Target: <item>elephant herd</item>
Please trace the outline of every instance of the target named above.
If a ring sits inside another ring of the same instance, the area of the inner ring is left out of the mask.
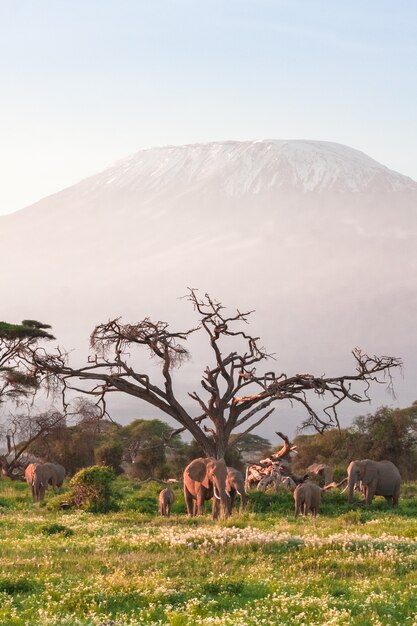
[[[231,514],[236,495],[240,496],[240,510],[244,508],[246,501],[244,476],[237,470],[226,466],[224,460],[209,458],[195,458],[185,469],[183,474],[184,486],[184,496],[188,516],[204,514],[205,500],[212,500],[212,518],[216,518],[221,514],[224,518]],[[396,507],[398,503],[401,479],[398,468],[391,461],[375,461],[367,459],[358,461],[352,461],[348,468],[348,500],[352,503],[354,487],[359,487],[365,497],[365,503],[370,504],[375,496],[383,496]],[[322,492],[326,488],[321,488],[314,482],[306,480],[296,486],[294,492],[295,516],[301,513],[307,515],[310,511],[315,518],[320,505]],[[159,508],[162,515],[169,515],[173,501],[174,495],[171,489],[165,489],[160,493]]]
[[[348,491],[348,501],[352,503],[355,488],[362,492],[365,498],[365,504],[371,504],[374,496],[382,496],[395,507],[398,503],[400,490],[401,478],[398,468],[390,461],[385,460],[381,461],[377,461],[366,459],[352,461],[348,467],[347,487]],[[295,508],[295,516],[302,512],[306,516],[310,510],[315,518],[321,499],[321,494],[323,490],[314,483],[307,481],[297,486],[294,492]]]
[[[203,515],[206,500],[212,500],[212,518],[225,517],[231,514],[236,496],[240,497],[240,511],[244,508],[246,503],[245,482],[243,475],[238,470],[226,466],[225,460],[210,457],[195,459],[188,464],[183,473],[185,503],[188,515]],[[366,504],[370,504],[375,496],[383,496],[396,507],[399,498],[401,478],[398,468],[390,461],[375,461],[366,459],[353,461],[349,464],[347,477],[348,501],[352,502],[354,489],[359,488],[364,495]],[[55,489],[62,485],[65,477],[65,467],[55,463],[30,463],[25,470],[25,479],[31,489],[33,501],[38,502],[44,499],[46,489],[50,485]],[[295,515],[302,513],[307,515],[310,510],[315,517],[320,504],[323,488],[308,480],[304,480],[294,489]],[[159,493],[159,510],[162,515],[169,516],[174,499],[174,493],[169,487]]]
[[[188,516],[204,514],[204,507],[207,500],[212,500],[212,515],[214,519],[221,515],[225,517],[231,514],[236,497],[240,497],[240,510],[243,510],[246,503],[245,483],[244,478],[240,471],[226,466],[224,460],[218,460],[210,457],[194,459],[185,469],[183,474],[185,502]],[[159,495],[159,511],[164,516],[169,516],[174,498],[174,493],[169,487],[161,491]]]

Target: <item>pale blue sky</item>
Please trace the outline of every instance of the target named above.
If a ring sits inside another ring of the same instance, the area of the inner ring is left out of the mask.
[[[405,0],[178,0],[0,0],[0,214],[16,210],[94,173],[113,161],[148,146],[228,139],[298,138],[336,141],[360,149],[390,167],[417,179],[417,2]]]

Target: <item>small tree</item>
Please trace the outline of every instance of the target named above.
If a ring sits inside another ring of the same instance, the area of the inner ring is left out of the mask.
[[[94,452],[95,460],[96,464],[111,467],[116,473],[121,463],[123,455],[123,446],[121,442],[104,442],[96,448]]]
[[[77,368],[70,367],[66,354],[59,352],[50,355],[44,350],[34,349],[32,356],[39,377],[45,377],[49,385],[63,384],[64,390],[73,389],[96,396],[104,414],[106,394],[117,391],[128,394],[155,407],[179,423],[180,429],[173,432],[189,431],[206,455],[223,459],[233,432],[239,432],[241,438],[268,419],[274,410],[271,405],[284,399],[302,405],[308,414],[302,426],[313,427],[320,432],[333,425],[338,425],[337,408],[345,399],[358,403],[369,401],[368,390],[372,382],[382,382],[385,376],[391,386],[391,369],[400,365],[399,358],[370,356],[357,349],[353,351],[356,373],[334,377],[318,376],[308,373],[285,374],[273,371],[259,372],[257,367],[272,356],[259,344],[259,339],[247,333],[246,328],[251,311],[243,313],[238,310],[233,314],[227,315],[223,306],[207,295],[200,299],[196,290],[190,289],[187,298],[196,311],[199,323],[196,327],[183,331],[171,331],[167,323],[146,318],[135,324],[123,324],[118,318],[97,326],[91,336],[92,354],[87,365]],[[190,355],[184,344],[196,332],[205,332],[213,359],[203,372],[200,391],[193,391],[188,394],[198,410],[189,410],[179,398],[174,385],[173,373]],[[162,383],[149,377],[134,360],[136,348],[145,348],[161,365]],[[320,414],[314,407],[312,397],[329,398],[329,403]],[[78,380],[90,383],[90,387],[81,389],[76,385]],[[354,388],[355,383],[364,383],[359,394]]]
[[[417,406],[412,406],[404,409],[381,407],[374,413],[359,417],[354,420],[354,431],[362,441],[363,448],[366,452],[365,456],[377,460],[389,460],[395,463],[399,468],[403,478],[414,479],[417,474],[416,468],[417,462]]]
[[[170,471],[168,463],[168,456],[174,456],[176,451],[183,445],[178,434],[173,436],[173,428],[161,420],[156,419],[150,420],[138,419],[120,429],[118,434],[123,443],[124,453],[124,460],[130,463],[129,475],[142,480],[149,477],[164,478],[166,473]]]

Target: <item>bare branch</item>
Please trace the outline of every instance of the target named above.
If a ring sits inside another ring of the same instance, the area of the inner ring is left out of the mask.
[[[266,372],[258,372],[259,364],[272,357],[261,345],[258,337],[250,335],[247,329],[249,318],[253,311],[228,313],[222,304],[206,294],[201,298],[196,289],[189,289],[186,298],[193,305],[198,317],[198,325],[188,330],[172,332],[165,321],[154,322],[148,317],[134,324],[124,324],[119,317],[97,326],[91,336],[92,353],[86,365],[75,369],[69,365],[68,355],[58,349],[52,354],[36,345],[19,346],[17,355],[26,366],[22,373],[30,376],[50,393],[61,392],[64,405],[68,410],[67,391],[75,391],[94,397],[102,415],[106,410],[105,399],[109,393],[119,392],[127,394],[155,407],[175,420],[180,426],[175,432],[189,431],[207,455],[223,456],[233,431],[244,424],[248,433],[269,418],[272,412],[270,405],[281,400],[299,403],[305,409],[307,416],[302,426],[312,427],[321,432],[329,426],[338,425],[337,408],[346,400],[358,403],[369,401],[370,384],[383,382],[392,391],[392,369],[401,366],[401,360],[391,357],[371,357],[357,348],[353,352],[356,370],[351,374],[333,377],[308,373],[276,373],[269,368]],[[184,344],[199,330],[209,339],[211,363],[204,368],[200,391],[190,391],[188,395],[197,403],[198,413],[187,412],[174,387],[173,369],[181,366],[191,356]],[[159,363],[162,384],[157,383],[144,370],[143,364],[137,360],[139,351],[143,348]],[[320,412],[316,410],[314,400],[329,399]],[[3,366],[11,367],[9,352],[3,354]]]

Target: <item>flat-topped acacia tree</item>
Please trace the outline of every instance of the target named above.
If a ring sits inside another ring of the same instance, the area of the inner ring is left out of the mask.
[[[47,331],[52,327],[35,320],[25,320],[20,324],[11,324],[0,320],[0,404],[9,400],[18,403],[22,398],[26,398],[35,392],[38,386],[38,378],[35,374],[31,358],[31,353],[38,345],[39,340],[51,340],[55,338]]]
[[[96,326],[91,336],[91,355],[87,365],[75,369],[69,365],[67,355],[59,350],[54,354],[47,353],[44,349],[36,348],[31,355],[38,376],[51,388],[62,386],[64,401],[68,389],[96,396],[104,415],[106,395],[116,391],[131,395],[155,407],[175,420],[180,427],[175,433],[185,430],[192,434],[206,455],[223,458],[233,433],[247,434],[269,418],[274,410],[273,404],[282,399],[300,403],[306,409],[306,418],[303,425],[321,431],[330,426],[338,425],[337,408],[344,399],[359,403],[369,401],[368,390],[372,382],[391,382],[391,369],[401,364],[399,359],[392,357],[370,357],[359,349],[353,351],[356,368],[355,373],[333,377],[317,376],[310,374],[277,374],[272,371],[258,372],[259,364],[272,356],[260,345],[259,338],[249,335],[246,328],[251,311],[243,313],[238,310],[232,315],[227,314],[222,304],[214,300],[207,294],[200,298],[196,289],[189,289],[186,297],[195,309],[199,321],[196,327],[183,331],[171,330],[165,321],[151,321],[148,317],[135,324],[122,324],[120,317]],[[191,390],[188,395],[195,403],[196,410],[191,412],[177,396],[172,372],[191,356],[185,345],[190,335],[199,332],[205,333],[211,350],[212,362],[204,369],[199,391]],[[146,348],[160,363],[159,381],[142,372],[135,348]],[[319,413],[312,407],[313,396],[329,397],[329,404]],[[77,379],[89,384],[88,388],[78,387]],[[356,383],[362,383],[361,393],[355,392]],[[233,443],[238,441],[235,435]]]

